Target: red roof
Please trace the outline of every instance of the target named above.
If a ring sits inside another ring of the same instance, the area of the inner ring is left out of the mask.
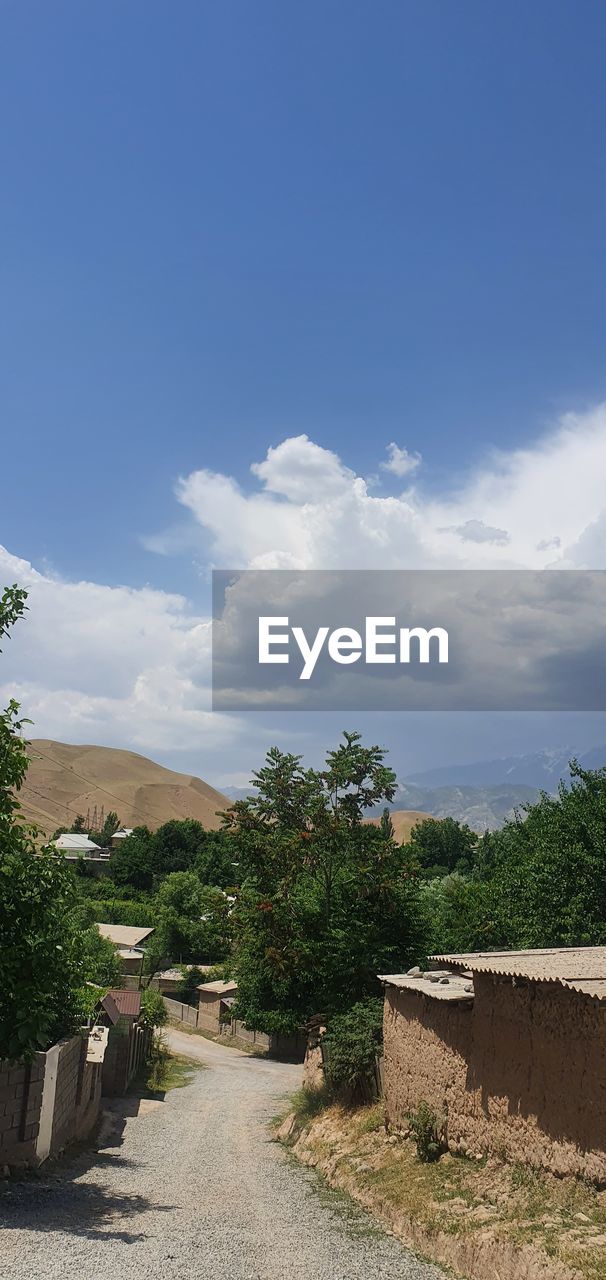
[[[127,989],[111,989],[107,994],[112,998],[118,1010],[120,1015],[136,1018],[139,1016],[141,1008],[141,995],[139,991]]]

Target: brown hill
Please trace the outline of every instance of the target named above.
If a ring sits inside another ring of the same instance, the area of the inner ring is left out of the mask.
[[[408,843],[412,828],[419,823],[433,816],[425,812],[413,810],[395,810],[390,813],[391,820],[393,825],[395,838],[399,843]],[[380,822],[380,817],[365,819],[377,826]]]
[[[154,829],[170,819],[196,818],[208,829],[217,829],[221,824],[215,813],[230,806],[229,799],[199,778],[170,770],[134,752],[106,747],[70,745],[50,740],[33,739],[30,748],[30,765],[25,783],[19,797],[25,817],[49,835],[57,828],[70,826],[78,814],[90,815],[91,826],[95,805],[99,824],[101,811],[116,811],[122,825],[129,827],[145,824]]]

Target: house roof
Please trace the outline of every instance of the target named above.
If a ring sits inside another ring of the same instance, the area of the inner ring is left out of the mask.
[[[120,1016],[120,1012],[116,1003],[113,997],[110,993],[106,993],[106,995],[100,999],[100,1003],[110,1019],[110,1020],[114,1026],[118,1021]]]
[[[215,981],[213,982],[198,984],[197,990],[199,991],[223,995],[237,991],[237,983],[233,981]]]
[[[137,947],[155,931],[149,927],[145,928],[139,927],[116,925],[96,922],[96,926],[102,936],[109,939],[115,946],[124,947]]]
[[[379,975],[381,981],[386,985],[393,986],[399,989],[411,990],[437,1000],[453,1002],[469,1002],[473,1000],[474,992],[473,983],[469,978],[465,978],[459,973],[448,972],[444,969],[423,972],[413,970],[406,974],[386,975]]]
[[[87,851],[96,850],[100,848],[96,843],[90,840],[86,834],[74,832],[72,833],[65,833],[58,837],[54,843],[54,847],[59,850],[78,851],[83,850]]]
[[[458,970],[519,977],[538,982],[555,982],[563,986],[600,999],[606,999],[606,947],[584,947],[580,948],[558,948],[516,951],[500,951],[434,955],[430,959]]]
[[[121,838],[119,839],[126,838],[132,834],[133,829],[124,828],[120,828],[114,832],[111,839]]]
[[[183,968],[186,972],[194,968],[198,969],[202,972],[211,970],[214,966],[210,964],[191,964],[187,963],[181,968],[172,967],[160,972],[156,976],[160,979],[180,980],[184,977]]]
[[[138,1017],[141,1009],[141,992],[125,989],[111,989],[107,994],[106,1000],[109,997],[113,1000],[121,1016],[125,1016]]]

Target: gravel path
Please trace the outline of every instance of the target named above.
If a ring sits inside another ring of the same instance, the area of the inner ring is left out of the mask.
[[[99,1150],[68,1157],[39,1176],[10,1183],[0,1195],[0,1273],[3,1280],[167,1280],[351,1280],[440,1280],[444,1273],[416,1259],[396,1240],[376,1230],[362,1212],[320,1191],[317,1175],[299,1166],[268,1136],[267,1123],[300,1081],[300,1068],[255,1058],[175,1030],[169,1035],[174,1049],[204,1064],[187,1087],[171,1091],[164,1102],[140,1105],[136,1099],[118,1099],[101,1131]]]

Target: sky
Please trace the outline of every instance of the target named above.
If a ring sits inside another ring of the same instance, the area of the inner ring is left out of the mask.
[[[344,726],[332,716],[212,716],[208,697],[209,569],[217,567],[606,567],[606,337],[604,8],[566,1],[402,0],[380,3],[193,3],[3,0],[0,4],[0,250],[1,578],[30,587],[30,614],[0,659],[0,693],[18,694],[38,736],[127,746],[221,784],[247,777],[272,740],[315,759]],[[570,742],[578,749],[606,741],[606,725],[598,713],[587,717],[368,717],[364,730],[385,742],[399,771]]]

